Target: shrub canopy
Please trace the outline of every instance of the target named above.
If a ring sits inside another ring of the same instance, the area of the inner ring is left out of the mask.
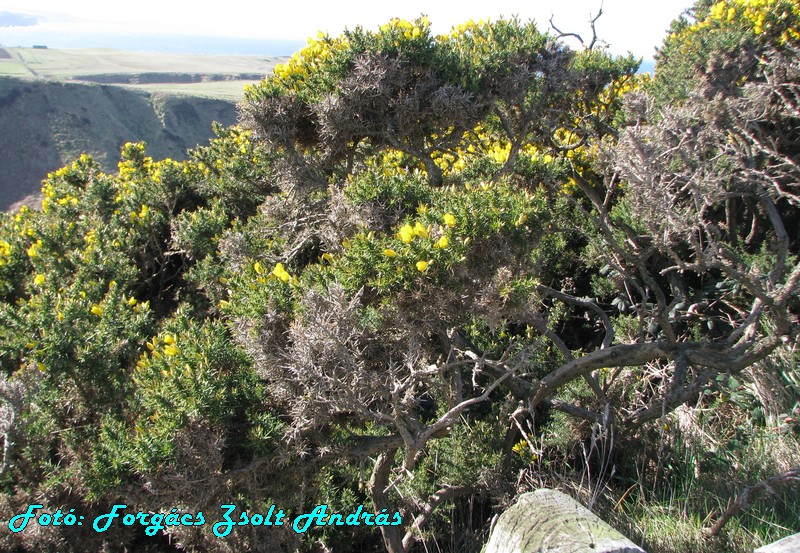
[[[0,358],[4,407],[3,513],[18,513],[36,496],[51,506],[90,510],[119,501],[144,511],[179,509],[215,512],[223,502],[258,512],[275,503],[297,515],[325,502],[342,513],[363,503],[372,511],[400,512],[403,525],[380,527],[384,547],[405,552],[450,524],[437,508],[467,495],[493,505],[504,501],[516,471],[542,456],[534,444],[553,420],[574,419],[577,433],[599,441],[640,439],[665,413],[718,392],[719,375],[741,372],[798,336],[798,106],[797,7],[791,3],[734,1],[697,5],[694,22],[680,20],[662,50],[654,82],[636,73],[637,61],[595,50],[573,51],[530,24],[513,19],[460,25],[447,35],[432,36],[427,19],[391,21],[374,31],[356,28],[335,37],[321,35],[245,94],[239,126],[217,130],[218,138],[184,162],[151,160],[142,144],[125,145],[118,175],[103,174],[87,155],[48,177],[41,209],[0,216]],[[267,550],[376,543],[374,527],[315,528],[301,536],[286,528],[240,529],[220,542],[207,526],[173,528],[170,533],[186,548]],[[110,537],[83,527],[82,544],[131,544],[135,530],[119,527]],[[25,534],[29,549],[51,542],[50,534]],[[731,44],[736,48],[738,78],[729,81]]]

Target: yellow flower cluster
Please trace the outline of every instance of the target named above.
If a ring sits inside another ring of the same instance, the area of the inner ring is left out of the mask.
[[[278,262],[271,273],[275,277],[285,283],[290,281],[292,277],[285,269],[283,264]]]
[[[0,240],[0,266],[5,265],[12,254],[13,249],[10,243],[6,241]]]
[[[499,164],[503,164],[507,162],[509,158],[511,149],[511,143],[501,141],[496,143],[492,145],[491,150],[487,153]]]
[[[74,207],[78,205],[78,199],[70,194],[66,194],[66,195],[62,197],[57,199],[57,205],[63,206],[68,204]]]
[[[424,16],[413,23],[409,21],[397,18],[392,19],[386,24],[380,26],[380,32],[384,34],[401,33],[406,40],[412,40],[417,39],[429,30],[430,24],[427,18]]]
[[[137,224],[142,225],[147,217],[150,209],[147,205],[141,203],[141,209],[137,213],[134,209],[128,214],[132,222],[136,222]]]
[[[348,39],[341,37],[333,38],[320,31],[315,38],[309,38],[306,46],[291,56],[286,63],[277,65],[274,69],[273,81],[292,87],[305,83],[309,78],[318,73],[320,68],[337,52],[346,50],[349,46]],[[387,36],[394,38],[394,43],[398,46],[404,41],[427,40],[430,24],[427,17],[422,17],[413,22],[396,18],[381,26],[378,32],[370,34],[374,38],[379,38]],[[249,87],[246,92],[251,93],[255,92],[256,87]]]
[[[445,176],[461,171],[465,168],[470,157],[479,156],[488,157],[498,164],[503,164],[507,162],[510,156],[512,146],[510,142],[501,138],[488,131],[480,124],[472,130],[465,132],[462,138],[462,145],[449,152],[442,152],[434,154],[434,161],[442,170]]]
[[[162,337],[154,336],[153,339],[145,344],[153,358],[158,359],[165,355],[169,357],[176,356],[180,351],[177,342],[177,338],[172,334],[166,334]],[[148,359],[148,355],[146,351],[137,363],[137,367],[142,368],[146,366]]]
[[[797,23],[800,18],[800,5],[796,1],[786,0],[721,0],[712,5],[706,17],[698,21],[687,29],[689,33],[710,27],[724,25],[733,22],[739,22],[752,30],[754,34],[759,35],[770,29],[772,25],[779,24],[779,29],[784,28],[777,40],[779,44],[783,44],[800,40],[800,30]]]
[[[419,222],[416,222],[414,226],[406,224],[400,229],[396,236],[404,243],[408,244],[412,241],[414,237],[427,238],[429,235],[429,229],[424,226]]]
[[[512,447],[512,451],[518,455],[522,460],[530,463],[536,461],[539,457],[537,453],[533,452],[528,442],[523,439],[516,444]]]
[[[413,226],[407,223],[402,226],[396,234],[396,238],[405,244],[409,244],[416,238],[425,239],[429,238],[433,229],[432,225],[426,226],[417,220]],[[449,239],[446,234],[442,233],[433,243],[433,249],[446,249],[450,244]],[[442,219],[444,228],[450,228],[456,225],[456,221],[455,216],[450,213],[446,213]],[[415,266],[418,271],[425,272],[434,260],[428,259],[415,261]],[[398,256],[398,252],[391,248],[385,248],[383,251],[384,256],[391,258]],[[420,204],[417,211],[421,214],[427,213],[427,206]]]
[[[39,251],[43,245],[41,240],[39,239],[29,247],[26,251],[27,255],[32,258],[38,257]]]
[[[721,20],[732,21],[736,11],[736,7],[727,7],[725,1],[719,2],[712,7],[709,15],[711,19]]]
[[[319,32],[316,39],[309,38],[307,46],[296,52],[290,57],[287,63],[277,65],[274,69],[274,74],[281,80],[305,81],[311,75],[327,60],[332,56],[334,49],[345,47],[346,41],[339,39],[332,39]]]
[[[463,155],[463,151],[460,150],[455,153],[451,153],[447,152],[436,155],[434,161],[447,177],[451,174],[459,172],[466,168],[467,158]]]
[[[455,38],[461,37],[465,35],[469,35],[473,34],[480,29],[486,25],[483,19],[476,23],[474,20],[471,19],[466,22],[459,24],[455,26],[451,29],[450,37]]]
[[[282,263],[278,262],[269,274],[268,277],[277,279],[285,283],[297,284],[298,281],[297,277],[293,276],[287,271]],[[265,272],[263,265],[257,260],[252,267],[257,275],[263,275]],[[262,276],[257,279],[258,282],[265,283],[267,279]]]
[[[50,182],[45,182],[42,186],[42,194],[44,197],[42,200],[42,211],[47,212],[52,204],[52,200],[56,200],[57,205],[66,205],[68,204],[74,206],[78,205],[78,198],[70,194],[66,194],[60,198],[56,198],[56,190]],[[69,171],[69,167],[63,167],[55,172],[48,175],[49,180],[64,175]]]
[[[119,175],[121,179],[128,179],[136,177],[138,168],[137,161],[133,160],[126,160],[118,163]],[[149,173],[151,170],[153,163],[152,157],[147,156],[143,158],[142,165],[145,170]],[[140,144],[127,144],[126,147],[134,146],[143,153],[144,151],[144,147],[139,148]]]
[[[373,169],[380,170],[384,177],[389,177],[408,174],[406,167],[408,164],[409,156],[398,150],[390,149],[386,149],[367,159],[366,164]]]

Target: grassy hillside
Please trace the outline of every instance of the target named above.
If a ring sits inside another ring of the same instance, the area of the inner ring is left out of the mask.
[[[0,209],[6,210],[39,190],[41,181],[50,172],[73,160],[82,153],[91,153],[106,170],[115,170],[119,157],[119,149],[127,141],[145,141],[154,156],[184,159],[187,150],[206,142],[212,134],[211,126],[214,121],[227,125],[236,123],[235,103],[228,100],[132,90],[118,86],[59,82],[0,77],[0,204]]]
[[[50,172],[68,163],[83,152],[92,153],[106,170],[115,170],[121,144],[132,141],[146,141],[153,156],[184,159],[187,149],[206,142],[212,133],[211,124],[216,121],[228,126],[236,121],[235,102],[241,99],[245,85],[260,80],[282,58],[255,56],[211,56],[159,54],[100,49],[55,49],[9,48],[0,51],[0,209],[9,209],[39,191],[40,182]]]

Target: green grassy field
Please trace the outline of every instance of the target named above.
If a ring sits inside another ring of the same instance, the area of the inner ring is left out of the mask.
[[[245,84],[251,84],[258,81],[253,80],[233,80],[229,81],[223,81],[196,83],[163,83],[139,85],[121,85],[127,88],[142,90],[152,93],[164,93],[185,96],[205,97],[235,101],[242,99]]]
[[[102,49],[55,49],[9,48],[2,51],[8,56],[0,56],[0,75],[50,80],[78,82],[101,82],[134,86],[152,92],[169,92],[197,96],[203,96],[236,100],[240,98],[245,84],[257,81],[262,76],[271,72],[275,66],[286,58],[261,56],[221,56],[199,55],[160,54]]]

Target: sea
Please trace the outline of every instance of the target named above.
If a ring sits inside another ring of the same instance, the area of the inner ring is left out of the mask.
[[[307,44],[306,40],[285,40],[207,36],[146,34],[79,33],[61,32],[44,32],[35,28],[15,27],[0,27],[0,47],[24,47],[43,46],[50,48],[107,48],[126,51],[182,54],[217,55],[289,56]],[[654,60],[644,59],[638,72],[654,72]]]
[[[128,51],[204,55],[243,55],[266,56],[289,56],[307,44],[305,40],[284,40],[206,36],[144,34],[117,34],[99,33],[45,32],[31,28],[9,27],[0,27],[0,47],[31,47],[36,46],[52,48],[105,48]]]

